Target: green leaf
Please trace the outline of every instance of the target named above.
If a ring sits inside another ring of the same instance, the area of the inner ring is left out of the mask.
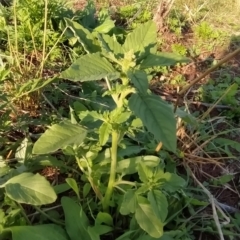
[[[166,148],[172,152],[176,152],[176,121],[174,117],[173,109],[165,102],[159,97],[155,95],[144,95],[137,93],[131,96],[129,100],[129,106],[131,110],[135,113],[137,117],[139,117],[150,132],[154,135],[156,140],[160,142],[161,141]]]
[[[69,240],[69,239],[66,233],[62,228],[57,225],[51,224],[45,224],[47,225],[29,226],[16,226],[8,228],[12,233],[12,239],[15,240],[25,240],[29,239],[40,240]]]
[[[85,183],[83,187],[83,198],[87,198],[86,197],[89,193],[91,189],[91,184],[87,183]]]
[[[149,87],[148,80],[146,72],[145,72],[141,70],[135,70],[134,72],[130,71],[127,74],[128,77],[136,88],[140,93],[146,93]]]
[[[80,82],[89,81],[93,81],[100,80],[107,77],[108,79],[113,80],[111,79],[116,79],[120,76],[118,72],[114,69],[109,61],[108,61],[98,53],[93,53],[95,54],[91,54],[85,55],[76,60],[69,68],[61,73],[60,77],[66,79],[73,81],[82,81]]]
[[[80,198],[79,191],[80,193],[76,180],[72,178],[66,178],[66,181],[69,186],[73,189],[76,194],[78,198],[79,200]]]
[[[72,32],[72,34],[70,34],[68,31],[68,36],[70,39],[71,35],[75,37],[76,37],[78,41],[83,47],[87,53],[92,53],[100,51],[100,47],[94,43],[94,39],[92,35],[88,30],[78,23],[67,18],[64,18],[66,25]]]
[[[110,19],[106,19],[103,23],[94,29],[94,31],[101,33],[107,33],[112,29],[115,27],[114,21]]]
[[[156,25],[153,21],[150,21],[140,25],[127,35],[126,39],[122,47],[124,52],[128,52],[132,50],[133,50],[134,53],[141,52],[143,52],[145,47],[147,47],[152,44],[155,43],[156,43],[157,36],[157,32]]]
[[[145,183],[149,182],[149,178],[150,180],[153,175],[153,170],[147,167],[144,163],[140,162],[138,166],[138,173],[140,180],[144,183]]]
[[[88,231],[92,239],[93,240],[100,240],[100,236],[98,235],[103,235],[105,234],[113,231],[113,227],[112,227],[105,225],[100,225],[96,224],[96,225],[92,227],[88,227]]]
[[[98,37],[100,43],[102,48],[103,52],[108,53],[112,53],[116,56],[124,54],[123,53],[121,44],[117,42],[117,39],[108,35],[104,34],[99,34]]]
[[[218,138],[214,139],[214,144],[215,142],[218,146],[219,147],[224,147],[226,148],[228,146],[234,149],[239,152],[240,152],[240,143],[236,141],[230,139],[224,138]]]
[[[130,117],[132,113],[131,111],[127,112],[124,108],[117,108],[113,110],[109,115],[110,121],[113,123],[122,124],[120,123],[125,123]]]
[[[160,161],[159,157],[153,156],[149,155],[151,156],[144,156],[134,157],[118,161],[117,166],[117,170],[116,168],[117,173],[121,173],[123,175],[133,174],[137,172],[139,163],[143,162],[146,166],[150,167],[154,167],[158,166]]]
[[[43,205],[53,203],[57,198],[57,196],[49,182],[42,176],[38,174],[35,175],[31,173],[23,173],[19,175],[12,178],[5,183],[5,190],[8,197],[15,201],[19,203],[22,203],[34,205]]]
[[[81,206],[74,202],[71,198],[65,197],[61,198],[61,203],[64,211],[65,219],[65,223],[67,232],[71,239],[72,240],[79,240],[80,235],[82,239],[87,240],[92,240],[89,234],[87,229],[89,226],[89,221]]]
[[[113,219],[111,215],[107,213],[101,212],[100,211],[97,215],[95,222],[96,224],[100,224],[104,223],[110,226],[113,226]]]
[[[192,125],[197,126],[198,122],[196,118],[192,115],[188,113],[187,112],[182,110],[178,108],[177,107],[176,114],[179,117],[185,122]]]
[[[150,204],[154,211],[157,217],[163,222],[166,220],[168,213],[168,202],[166,197],[161,191],[157,190],[150,190],[148,194],[148,199],[150,203]]]
[[[91,239],[92,240],[100,240],[100,237],[98,232],[97,231],[98,229],[94,227],[90,227],[90,225],[87,229],[89,235]]]
[[[136,198],[135,191],[131,189],[129,189],[124,195],[123,201],[120,208],[120,213],[123,215],[129,215],[130,213],[134,213],[136,208],[137,201],[136,201],[137,199]]]
[[[137,200],[138,202],[135,214],[135,217],[140,227],[145,231],[152,237],[156,238],[160,238],[163,234],[163,223],[157,217],[155,214],[155,213],[147,199],[143,197],[139,196],[138,196]]]
[[[37,141],[34,145],[33,149],[33,153],[36,154],[45,154],[54,152],[65,147],[69,145],[76,144],[80,145],[84,140],[87,134],[87,130],[80,126],[72,123],[68,121],[64,121],[62,122],[54,125],[43,134]]]
[[[104,146],[107,142],[109,138],[110,132],[111,134],[111,128],[112,130],[111,124],[105,122],[104,121],[99,129],[99,142],[101,146]]]
[[[128,231],[126,232],[116,239],[117,240],[132,240],[132,238],[130,238],[130,234],[131,235],[136,231]]]
[[[163,53],[154,54],[150,54],[144,59],[140,65],[140,69],[145,69],[157,66],[172,66],[178,63],[185,63],[189,62],[189,59],[173,53],[165,53],[161,52]]]
[[[173,173],[165,172],[161,180],[164,180],[164,183],[163,188],[168,191],[173,192],[174,192],[186,186],[186,181],[184,179],[177,175]]]
[[[64,184],[60,184],[56,185],[53,187],[56,194],[60,194],[67,191],[71,189],[71,187],[66,183],[62,183]]]
[[[16,157],[18,161],[23,161],[28,159],[31,155],[31,151],[32,151],[31,147],[29,143],[29,141],[26,137],[21,143],[19,147],[18,146],[17,150],[15,154],[15,158]]]

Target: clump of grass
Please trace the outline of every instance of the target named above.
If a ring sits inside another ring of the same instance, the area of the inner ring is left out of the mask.
[[[0,7],[0,22],[1,30],[0,35],[2,40],[1,45],[1,49],[7,57],[7,64],[5,64],[5,68],[9,68],[10,72],[7,80],[4,81],[4,89],[8,94],[10,98],[17,95],[17,91],[25,84],[34,79],[45,78],[45,77],[54,75],[54,70],[45,71],[45,66],[51,69],[52,62],[62,61],[64,54],[61,44],[63,42],[62,31],[60,28],[60,22],[63,17],[71,15],[71,11],[67,6],[67,1],[63,0],[60,1],[56,0],[47,1],[49,0],[14,0],[11,6],[7,7]],[[21,107],[29,107],[29,105],[35,105],[39,97],[39,92],[29,95],[17,100]]]

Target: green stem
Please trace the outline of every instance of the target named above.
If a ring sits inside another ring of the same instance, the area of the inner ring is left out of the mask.
[[[47,29],[47,25],[48,9],[48,0],[45,0],[44,16],[44,24],[43,39],[42,57],[41,67],[40,70],[40,74],[42,75],[44,67],[45,61],[46,49],[46,45]]]
[[[102,202],[103,210],[106,212],[110,211],[109,210],[110,201],[112,196],[113,190],[115,184],[116,176],[117,158],[118,137],[118,133],[117,131],[113,131],[112,134],[112,140],[111,157],[111,162],[110,175],[107,190]]]
[[[20,203],[17,203],[20,209],[21,209],[21,213],[24,218],[29,225],[33,225],[32,224],[25,212],[25,211]]]
[[[59,225],[65,226],[65,224],[64,223],[53,218],[46,213],[38,207],[36,206],[33,207],[36,209],[36,210],[47,218],[54,223],[55,223]]]

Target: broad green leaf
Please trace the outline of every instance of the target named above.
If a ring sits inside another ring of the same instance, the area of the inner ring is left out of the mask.
[[[111,53],[111,52],[116,56],[123,54],[122,48],[121,44],[117,42],[116,38],[110,36],[106,34],[100,34],[99,33],[98,38],[104,52],[105,51],[107,53]]]
[[[94,42],[94,39],[92,35],[88,30],[78,23],[67,18],[64,18],[67,27],[72,31],[72,36],[76,37],[78,41],[83,47],[87,53],[92,53],[100,51],[100,47]],[[69,33],[68,32],[68,37],[71,37],[71,34]]]
[[[180,189],[181,188],[185,187],[186,183],[186,181],[184,179],[177,175],[173,173],[165,172],[161,180],[163,181],[164,180],[163,188],[168,191],[173,192],[174,192]]]
[[[7,175],[12,169],[8,166],[4,164],[6,163],[1,164],[1,161],[0,164],[0,178],[1,178],[5,175]]]
[[[87,183],[85,183],[83,187],[83,198],[87,198],[86,197],[90,191],[91,189],[91,184]]]
[[[29,146],[29,141],[26,137],[21,143],[19,147],[18,146],[17,150],[15,154],[15,158],[16,157],[18,161],[22,161],[27,160],[30,155],[31,155],[31,150],[32,152],[31,146]]]
[[[129,189],[124,195],[124,196],[120,209],[120,213],[123,215],[129,215],[130,213],[134,213],[136,208],[136,198],[135,191],[131,189]]]
[[[163,223],[166,219],[168,214],[168,202],[166,197],[161,191],[157,190],[150,190],[148,194],[148,200],[156,215]]]
[[[23,173],[19,175],[12,178],[5,183],[5,190],[8,197],[15,201],[19,203],[22,203],[34,205],[43,205],[53,203],[57,198],[57,196],[49,182],[42,176],[38,174],[27,173]]]
[[[12,233],[12,240],[60,240],[69,240],[69,239],[66,233],[62,228],[57,225],[51,224],[46,224],[46,225],[26,226],[16,226],[8,228]]]
[[[93,81],[100,80],[107,77],[108,79],[113,80],[111,79],[116,79],[120,76],[118,72],[114,69],[109,61],[98,53],[93,53],[95,54],[91,54],[85,55],[76,60],[69,68],[61,73],[60,77],[66,79],[73,81],[82,81],[80,82],[89,81]]]
[[[54,152],[65,147],[69,145],[76,144],[80,145],[84,140],[87,134],[87,130],[80,126],[72,123],[68,121],[64,121],[62,122],[54,125],[43,134],[37,141],[34,145],[33,149],[33,153],[36,154],[45,154]]]
[[[87,229],[87,231],[91,239],[92,240],[100,240],[100,236],[98,235],[100,235],[97,231],[98,229],[94,227],[90,227],[90,225]]]
[[[146,72],[139,70],[135,70],[134,72],[130,71],[127,74],[128,77],[133,84],[139,92],[144,94],[145,93],[146,93],[149,87],[148,80]]]
[[[129,100],[129,106],[131,110],[135,113],[137,117],[139,117],[150,132],[154,135],[156,140],[160,142],[161,141],[166,148],[172,152],[176,152],[176,141],[177,143],[176,134],[176,121],[174,116],[173,109],[165,102],[159,97],[155,95],[144,95],[137,93],[131,96]]]
[[[61,198],[61,203],[64,211],[65,219],[66,230],[71,239],[72,240],[79,240],[80,235],[82,239],[87,240],[92,240],[89,234],[87,229],[89,226],[89,221],[81,206],[74,202],[71,198],[65,197]]]
[[[107,33],[112,29],[115,27],[114,21],[110,19],[106,19],[103,23],[94,29],[94,31],[101,33]]]
[[[151,156],[145,156],[133,157],[119,161],[118,160],[116,172],[123,174],[121,175],[126,175],[135,173],[138,171],[138,167],[139,163],[143,162],[146,166],[150,167],[154,167],[158,166],[160,161],[159,157],[153,156],[149,155]]]
[[[117,240],[132,240],[132,238],[130,238],[130,235],[134,233],[136,231],[128,231],[126,232],[116,239]]]
[[[99,129],[99,142],[101,146],[104,146],[107,142],[109,138],[109,136],[111,132],[111,124],[105,122],[104,121]]]
[[[135,145],[134,143],[132,144],[120,146],[122,147],[118,149],[118,155],[120,158],[132,156],[140,154],[145,148],[143,146],[137,145]]]
[[[76,194],[78,198],[79,200],[80,198],[79,191],[80,193],[76,180],[72,178],[66,178],[66,181],[69,186],[73,189]]]
[[[153,170],[149,168],[142,162],[141,161],[138,165],[138,173],[140,180],[144,183],[150,182],[149,181],[149,180],[153,175]]]
[[[155,43],[157,38],[157,33],[156,24],[152,21],[150,21],[140,25],[136,28],[130,33],[127,36],[123,45],[123,51],[126,52],[133,50],[134,53],[141,52],[143,52],[145,47],[149,46],[151,44]]]
[[[53,187],[56,194],[60,194],[65,192],[71,189],[71,187],[66,183],[62,183],[64,184],[60,184]]]
[[[147,199],[143,197],[139,196],[138,195],[137,201],[138,201],[136,210],[135,215],[135,217],[140,227],[145,231],[152,237],[156,238],[160,238],[163,234],[163,223],[157,217],[155,214],[155,213]]]
[[[104,223],[110,226],[113,226],[113,219],[111,215],[107,213],[103,212],[99,212],[97,215],[95,222],[95,223],[100,224]]]
[[[173,53],[165,53],[161,52],[163,53],[154,54],[150,54],[144,59],[140,65],[140,69],[145,69],[157,66],[170,66],[174,65],[178,63],[185,63],[189,62],[189,59]]]
[[[101,225],[97,224],[92,227],[88,227],[88,232],[90,235],[92,239],[92,240],[96,240],[94,239],[99,240],[97,239],[101,240],[100,239],[99,235],[103,235],[105,234],[113,231],[113,227],[105,225]]]
[[[49,155],[45,156],[47,155],[38,155],[34,160],[33,165],[34,167],[32,168],[36,167],[38,169],[42,169],[43,165],[44,167],[47,166],[62,167],[66,167],[65,163],[62,161],[61,161],[54,157]]]

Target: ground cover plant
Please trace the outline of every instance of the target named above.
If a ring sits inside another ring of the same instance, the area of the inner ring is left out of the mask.
[[[238,239],[240,235],[239,166],[239,80],[239,38],[231,33],[240,26],[238,21],[227,21],[222,29],[220,14],[224,14],[226,10],[233,11],[230,6],[210,1],[199,4],[189,1],[126,1],[122,2],[108,1],[37,1],[32,6],[28,0],[19,0],[0,7],[1,39],[0,156],[0,239],[92,239],[144,240],[157,239],[165,240],[182,239]],[[232,14],[238,14],[236,6]],[[214,8],[218,13],[214,19]]]

